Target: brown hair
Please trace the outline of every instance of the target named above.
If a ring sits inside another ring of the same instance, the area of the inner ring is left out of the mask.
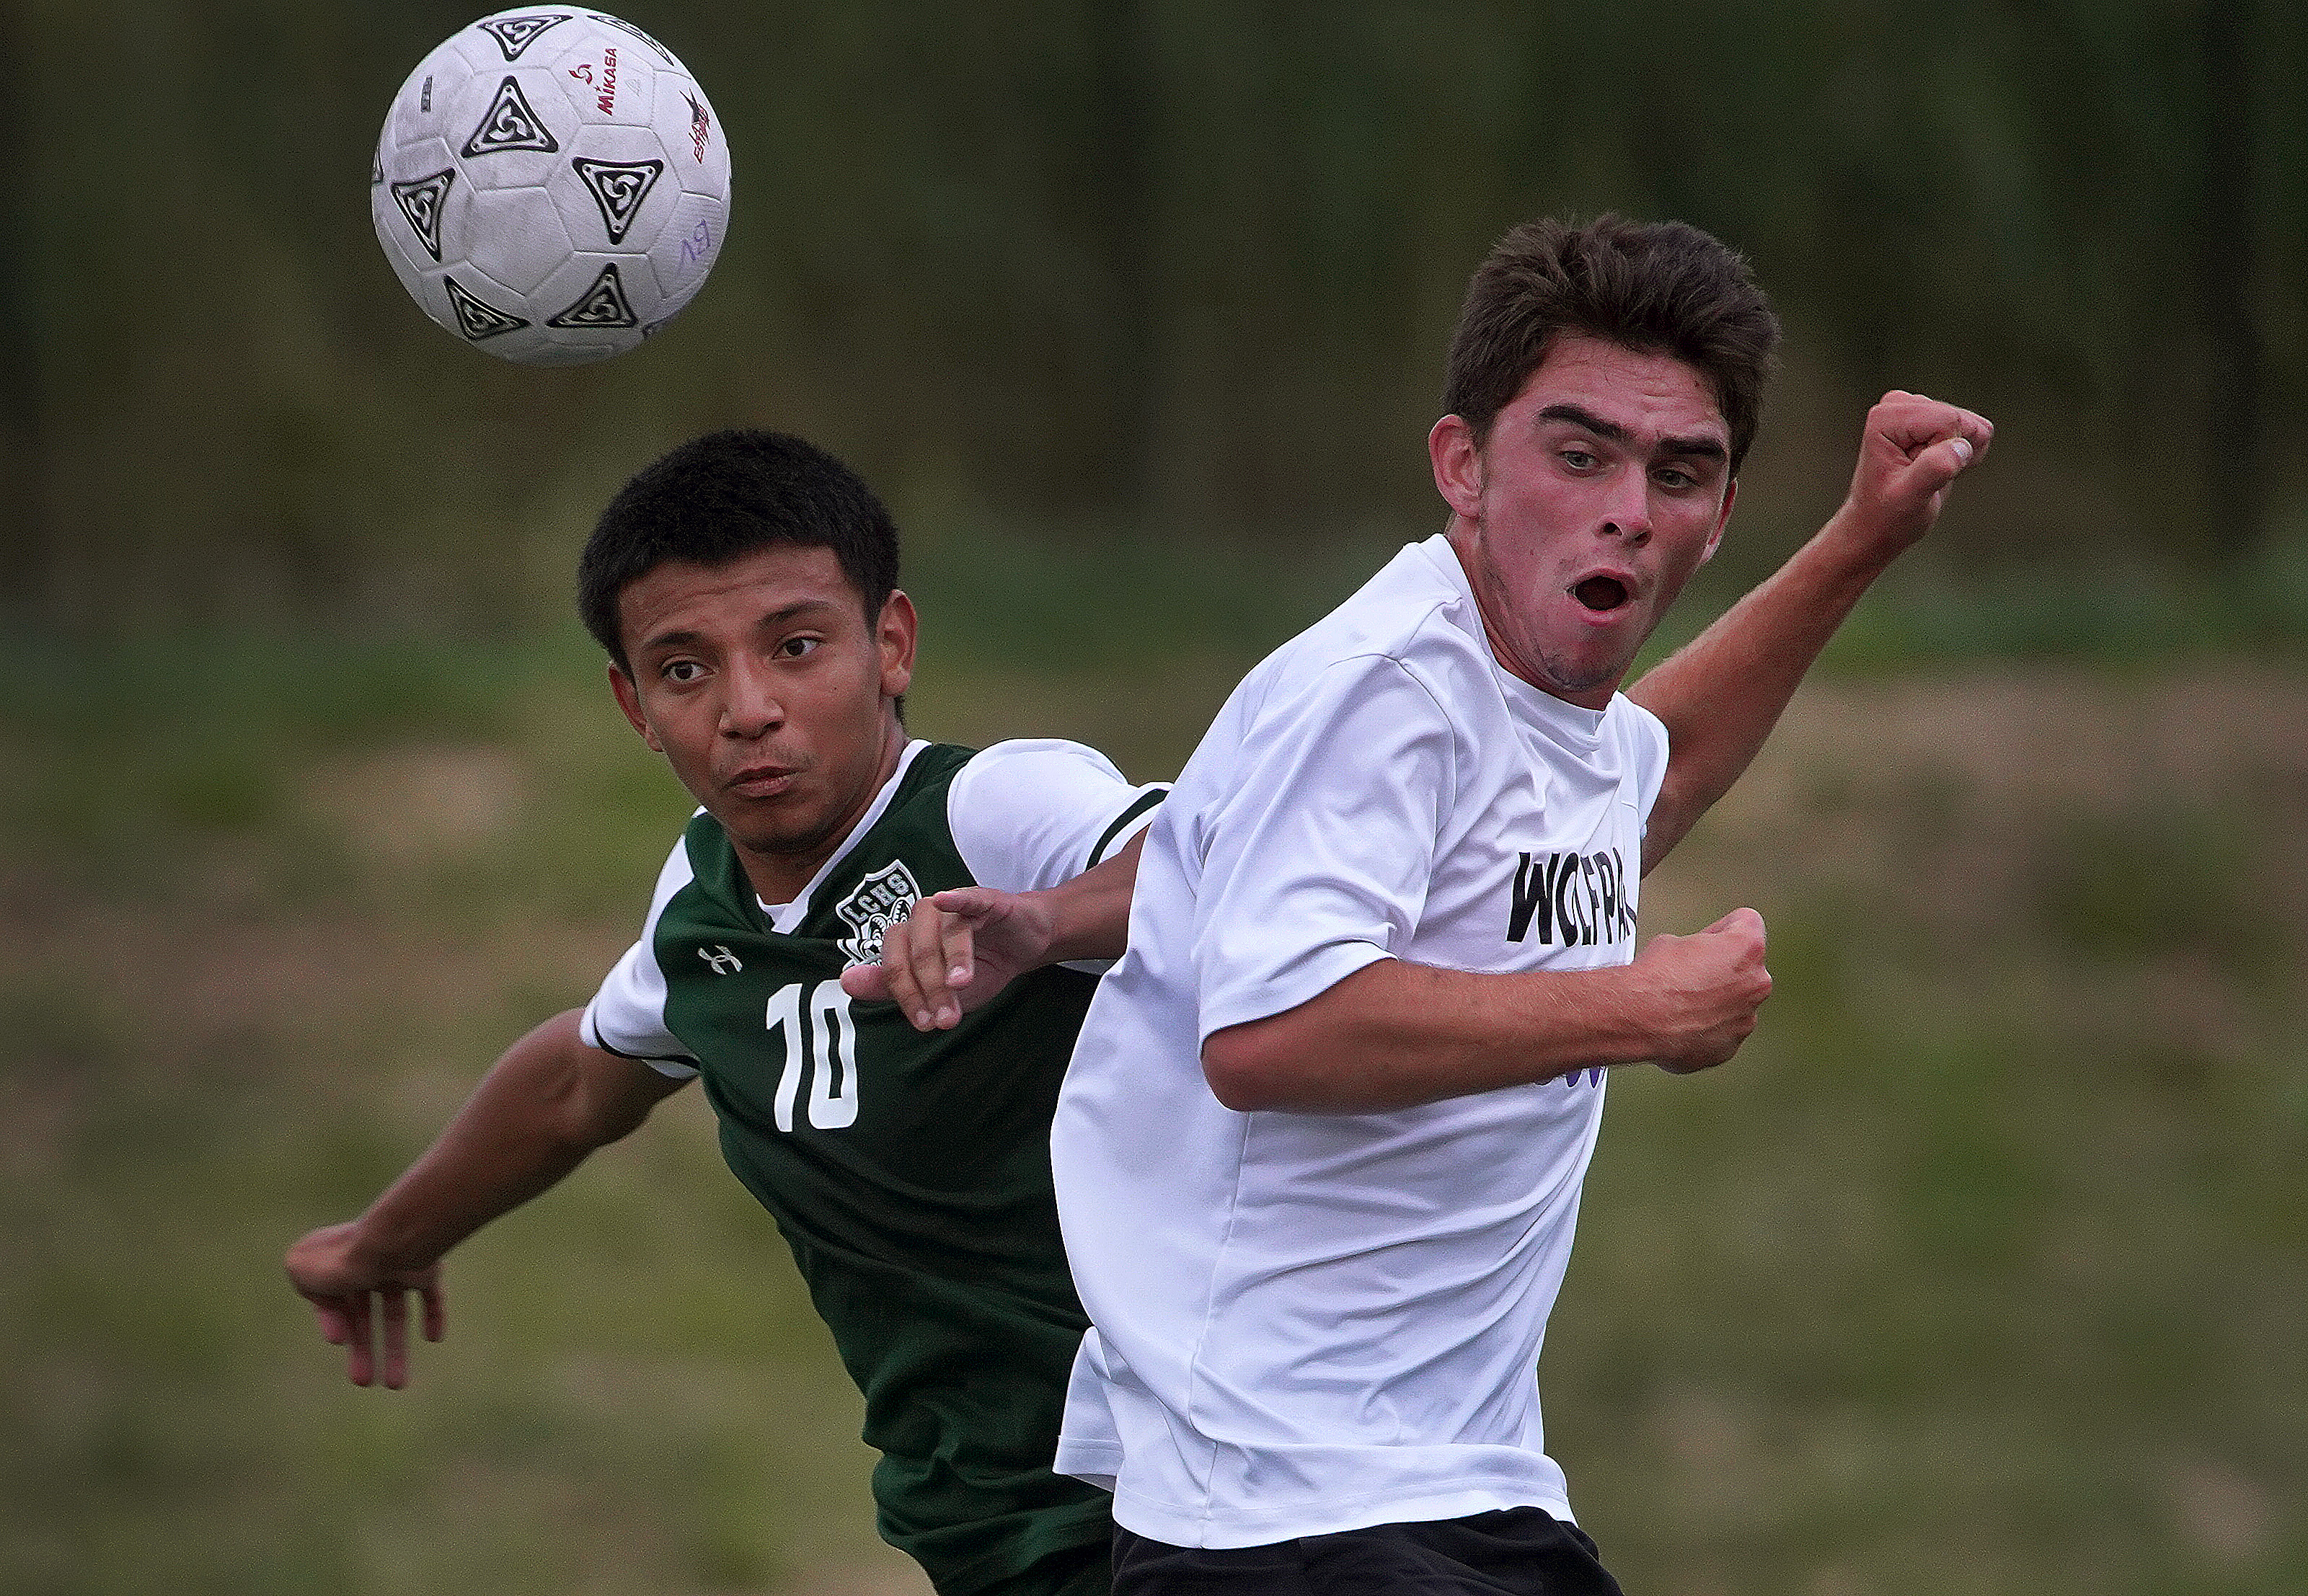
[[[1778,322],[1741,256],[1699,228],[1677,222],[1646,224],[1608,215],[1581,226],[1550,219],[1520,225],[1501,240],[1472,278],[1450,347],[1442,407],[1466,421],[1480,446],[1496,416],[1547,356],[1558,334],[1590,334],[1637,350],[1670,355],[1692,365],[1710,383],[1729,431],[1729,467],[1735,476],[1758,429],[1762,391],[1779,336]]]

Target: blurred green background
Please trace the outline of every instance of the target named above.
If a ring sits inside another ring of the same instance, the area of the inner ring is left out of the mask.
[[[2272,0],[1580,8],[1554,3],[650,4],[623,9],[685,57],[730,132],[736,202],[727,251],[697,304],[649,347],[595,369],[524,371],[461,350],[406,301],[369,233],[368,150],[400,77],[477,5],[5,1],[0,253],[0,1592],[891,1593],[919,1589],[871,1536],[856,1406],[769,1224],[724,1171],[690,1097],[452,1262],[450,1334],[400,1394],[351,1390],[277,1273],[288,1240],[356,1210],[422,1146],[506,1039],[585,995],[632,934],[686,801],[616,718],[567,608],[568,569],[593,511],[629,471],[693,432],[738,423],[799,430],[853,460],[898,510],[926,635],[913,724],[945,739],[1078,735],[1144,780],[1171,774],[1238,673],[1439,519],[1421,448],[1464,278],[1499,232],[1547,210],[1684,217],[1745,250],[1787,322],[1787,356],[1726,551],[1674,624],[1687,635],[1833,509],[1866,402],[1893,385],[1964,401],[1999,423],[1995,454],[1847,630],[1758,770],[1646,888],[1646,931],[1687,931],[1745,901],[1770,918],[1778,993],[1742,1059],[1702,1078],[1622,1075],[1545,1366],[1549,1419],[1583,1519],[1632,1593],[2292,1592],[2308,1587],[2308,15]]]

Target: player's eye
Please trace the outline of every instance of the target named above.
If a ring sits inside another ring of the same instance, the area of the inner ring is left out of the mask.
[[[1575,471],[1584,471],[1591,469],[1600,462],[1591,451],[1573,448],[1563,450],[1561,458],[1568,468]]]
[[[814,637],[797,636],[784,639],[779,646],[777,652],[780,657],[794,658],[802,657],[815,651],[822,644],[822,639]]]
[[[1657,475],[1663,486],[1678,491],[1697,485],[1697,479],[1690,473],[1679,468],[1668,467],[1661,469]]]
[[[688,684],[702,679],[704,674],[704,665],[696,660],[678,659],[667,662],[660,667],[659,674],[663,680],[678,684]]]

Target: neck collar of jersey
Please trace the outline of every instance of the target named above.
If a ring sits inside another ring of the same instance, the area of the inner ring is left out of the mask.
[[[807,915],[815,891],[884,813],[917,754],[930,745],[923,739],[909,740],[894,771],[857,823],[798,894],[785,905],[771,905],[756,897],[772,931],[789,935]]]

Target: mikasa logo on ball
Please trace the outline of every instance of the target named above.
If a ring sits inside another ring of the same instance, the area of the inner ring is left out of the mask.
[[[616,107],[617,76],[617,53],[615,47],[607,47],[603,53],[603,61],[596,100],[597,108],[605,115],[613,113]],[[590,86],[596,82],[593,69],[590,63],[581,63],[569,69],[569,76]]]
[[[917,882],[902,861],[896,861],[866,877],[854,892],[835,909],[840,917],[852,928],[854,935],[840,943],[849,964],[879,963],[886,929],[905,919],[921,895]]]

